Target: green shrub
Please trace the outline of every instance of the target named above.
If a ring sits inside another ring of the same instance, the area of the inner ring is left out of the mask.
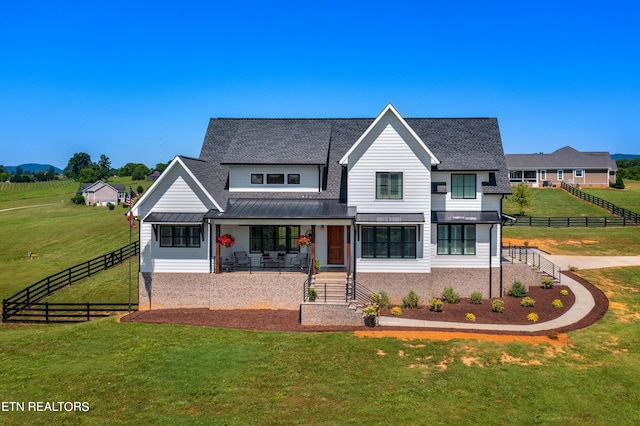
[[[418,296],[412,289],[408,294],[407,296],[402,299],[403,307],[407,309],[414,309],[419,307],[420,301]]]
[[[493,312],[502,313],[504,312],[505,305],[503,300],[497,299],[496,299],[492,301],[492,310]]]
[[[309,300],[313,301],[316,300],[318,294],[316,289],[312,287],[309,287],[307,291],[307,295]]]
[[[460,296],[454,291],[452,287],[445,287],[442,293],[442,298],[446,303],[455,304],[459,302],[460,300]]]
[[[108,203],[107,206],[109,210],[113,210],[115,209],[115,205],[111,203]]]
[[[393,307],[390,312],[392,316],[396,317],[400,317],[402,315],[402,311],[400,307]]]
[[[530,297],[524,297],[521,301],[521,305],[524,307],[534,307],[535,303],[535,300]]]
[[[553,330],[550,330],[548,334],[549,339],[554,340],[558,340],[559,336],[559,333],[557,331]]]
[[[440,312],[443,310],[444,302],[441,300],[433,297],[429,299],[429,310],[435,312]]]
[[[541,287],[545,289],[549,289],[553,288],[554,283],[552,278],[547,276],[546,276],[541,279]]]
[[[378,304],[378,306],[382,309],[386,309],[391,307],[390,300],[388,294],[384,291],[380,291],[380,292],[372,294],[371,297],[374,302]]]
[[[514,281],[511,287],[508,292],[509,296],[521,298],[526,296],[526,289],[524,285],[520,281],[516,280],[517,281]]]
[[[536,322],[540,319],[539,318],[538,314],[534,313],[531,313],[527,315],[527,320],[532,322]]]
[[[470,303],[473,304],[481,304],[482,302],[482,295],[481,293],[476,291],[476,292],[471,293],[469,300]]]
[[[552,306],[557,309],[559,309],[563,308],[563,304],[561,300],[560,299],[556,299],[552,301]]]

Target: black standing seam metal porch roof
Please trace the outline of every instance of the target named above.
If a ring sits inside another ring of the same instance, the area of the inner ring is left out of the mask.
[[[210,210],[203,218],[208,219],[327,219],[351,219],[355,217],[355,208],[349,208],[346,204],[341,203],[337,200],[327,199],[233,199],[229,201],[226,212],[220,212],[216,210]]]
[[[501,218],[497,211],[433,211],[431,215],[432,223],[453,223],[457,224],[461,223],[482,224],[501,223]]]
[[[151,223],[172,223],[177,224],[194,223],[202,223],[205,213],[182,213],[160,212],[150,212],[143,220],[144,222]]]
[[[356,223],[424,223],[425,221],[424,213],[358,213],[356,216]]]

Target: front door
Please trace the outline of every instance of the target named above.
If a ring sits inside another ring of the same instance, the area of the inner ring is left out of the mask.
[[[328,247],[327,260],[328,264],[340,265],[344,265],[344,226],[327,226],[327,237]]]

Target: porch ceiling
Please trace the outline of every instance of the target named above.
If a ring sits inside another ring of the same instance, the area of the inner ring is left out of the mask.
[[[349,219],[355,217],[355,208],[349,208],[345,203],[341,203],[337,200],[327,199],[243,199],[231,199],[225,212],[220,212],[216,210],[211,210],[205,215],[205,219]]]

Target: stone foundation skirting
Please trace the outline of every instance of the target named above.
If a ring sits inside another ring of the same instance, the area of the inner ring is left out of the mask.
[[[300,304],[300,316],[301,324],[306,325],[334,325],[359,326],[364,324],[364,319],[361,312],[359,313],[354,310],[349,308],[349,305],[344,303],[340,304],[336,303],[327,304],[314,302],[308,302]]]

